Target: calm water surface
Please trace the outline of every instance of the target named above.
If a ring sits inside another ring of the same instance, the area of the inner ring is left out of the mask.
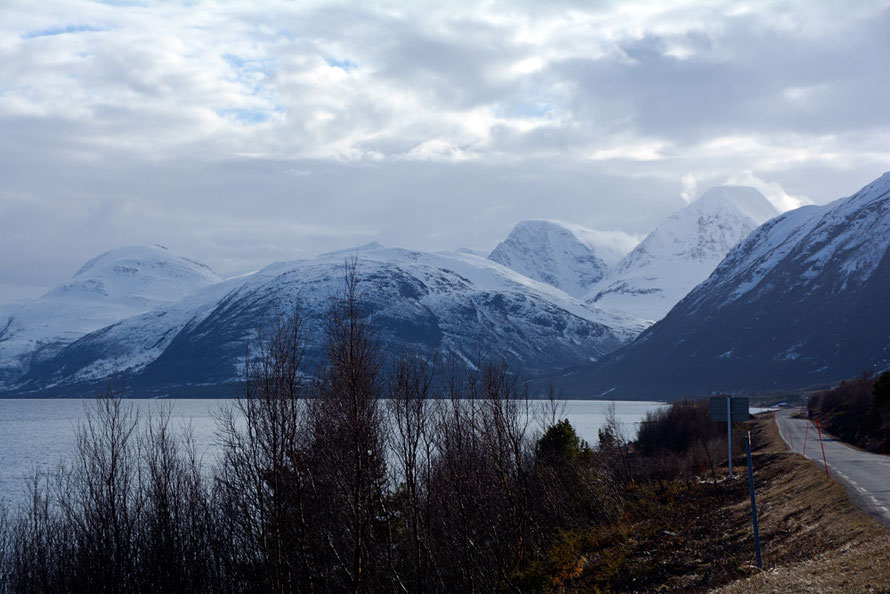
[[[0,502],[11,504],[24,500],[25,480],[35,471],[49,472],[70,455],[74,446],[74,433],[78,424],[83,422],[89,401],[68,399],[0,399]],[[178,399],[174,401],[134,400],[125,402],[136,408],[142,417],[157,411],[159,406],[173,405],[172,428],[190,426],[197,445],[206,462],[211,463],[215,455],[216,433],[215,413],[232,404],[231,400]],[[634,438],[639,424],[647,412],[665,405],[657,402],[619,401],[565,401],[561,417],[567,417],[582,437],[593,445],[596,441],[597,431],[605,422],[609,409],[614,406],[616,417],[628,438]]]

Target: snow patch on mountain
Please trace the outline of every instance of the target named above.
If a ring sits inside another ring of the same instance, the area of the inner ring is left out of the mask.
[[[613,387],[622,398],[678,397],[709,393],[784,391],[835,383],[866,371],[873,373],[890,368],[890,300],[887,295],[890,284],[890,173],[885,174],[853,195],[822,206],[807,206],[785,213],[766,222],[731,250],[707,280],[698,285],[667,314],[628,346],[577,374],[570,381],[575,388],[594,394]]]
[[[645,326],[645,322],[630,315],[593,308],[550,285],[538,282],[488,259],[465,252],[423,252],[394,248],[380,248],[372,250],[326,255],[314,259],[275,263],[254,274],[213,284],[179,302],[165,305],[92,333],[73,343],[27,378],[27,391],[59,385],[99,381],[112,374],[148,377],[209,384],[238,381],[246,343],[254,333],[298,305],[307,328],[306,342],[312,359],[323,345],[326,313],[342,289],[345,266],[355,255],[359,284],[359,299],[379,333],[383,350],[395,355],[412,344],[422,352],[473,361],[480,354],[507,359],[531,375],[595,360],[632,340]]]

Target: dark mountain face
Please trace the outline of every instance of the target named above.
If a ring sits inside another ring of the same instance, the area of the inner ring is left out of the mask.
[[[807,207],[785,214],[762,225],[728,255],[713,274],[637,340],[600,362],[571,374],[566,382],[571,394],[592,396],[608,392],[610,396],[629,398],[674,398],[718,391],[773,391],[822,384],[890,366],[890,174],[886,174],[853,196],[822,207]]]

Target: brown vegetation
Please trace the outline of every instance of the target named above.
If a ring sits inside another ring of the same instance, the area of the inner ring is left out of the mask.
[[[860,377],[842,382],[834,388],[820,392],[810,397],[808,407],[811,414],[819,419],[822,427],[830,433],[849,443],[874,452],[886,454],[890,453],[890,372],[885,372],[876,378],[864,373]]]
[[[638,479],[626,489],[623,513],[618,522],[604,524],[595,530],[564,532],[560,541],[550,549],[543,572],[550,577],[551,591],[674,591],[689,592],[717,590],[732,592],[841,591],[886,591],[890,580],[890,534],[884,527],[851,504],[842,486],[827,477],[816,464],[788,451],[780,439],[769,414],[747,424],[751,434],[764,569],[756,568],[747,480],[726,480],[726,465],[717,468],[717,485],[708,477],[692,477],[688,480]],[[735,459],[737,470],[745,471],[743,455]],[[661,455],[672,465],[676,459],[676,453]],[[658,463],[652,458],[641,469]]]
[[[646,466],[645,473],[647,478],[668,480],[688,477],[694,474],[708,472],[714,478],[714,464],[726,460],[728,453],[726,423],[711,423],[709,415],[709,401],[705,399],[694,400],[686,399],[673,402],[670,406],[648,413],[639,429],[636,444],[640,457],[639,464]],[[742,442],[739,435],[734,435],[733,442],[736,448]]]

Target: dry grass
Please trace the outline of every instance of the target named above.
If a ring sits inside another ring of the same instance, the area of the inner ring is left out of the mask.
[[[695,481],[666,481],[640,484],[628,490],[624,516],[617,524],[582,533],[569,533],[552,552],[545,571],[551,578],[547,590],[565,592],[621,591],[626,592],[672,591],[677,592],[845,592],[890,591],[890,531],[851,504],[842,486],[811,461],[787,452],[769,415],[749,423],[754,447],[753,459],[764,569],[756,568],[748,489],[743,453],[734,457],[739,479],[728,482],[724,466],[715,486],[708,473]]]
[[[761,469],[757,483],[764,557],[764,570],[720,588],[719,592],[890,592],[890,532],[877,521],[853,506],[842,486],[833,479],[827,479],[823,471],[814,463],[786,451],[771,419],[756,421],[753,429],[761,446],[757,451],[755,464]]]

